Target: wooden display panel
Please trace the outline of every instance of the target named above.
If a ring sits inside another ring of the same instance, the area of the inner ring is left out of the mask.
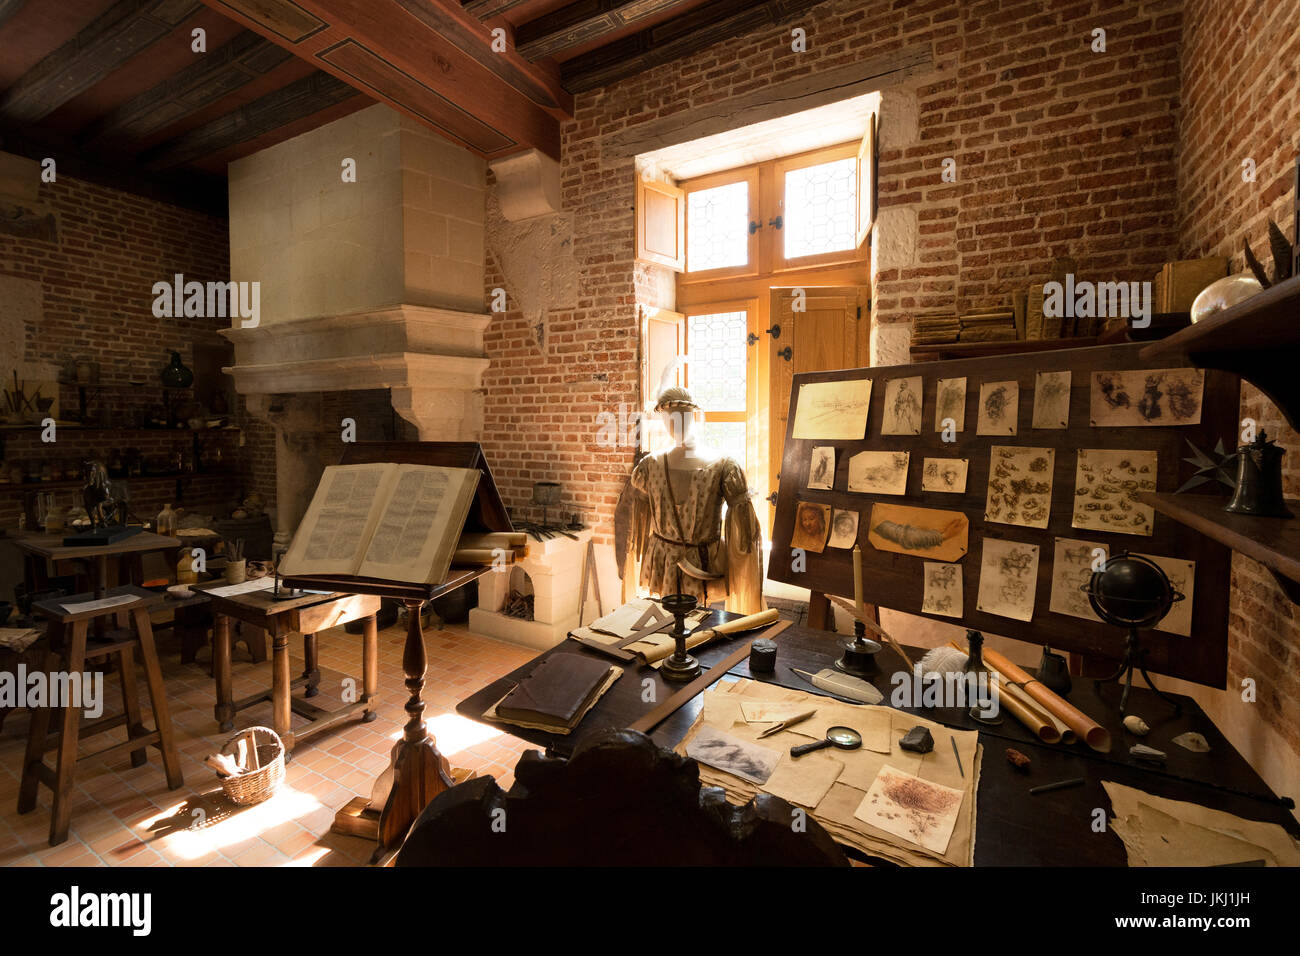
[[[819,554],[806,551],[806,570],[793,571],[790,545],[797,499],[860,512],[858,540],[863,552],[865,602],[1063,650],[1120,659],[1126,634],[1120,628],[1049,611],[1056,537],[1097,541],[1113,554],[1126,550],[1196,561],[1191,637],[1149,630],[1141,634],[1151,670],[1222,689],[1226,683],[1230,550],[1157,512],[1150,537],[1071,527],[1078,449],[1155,450],[1158,455],[1156,492],[1173,492],[1193,473],[1186,441],[1208,451],[1220,440],[1230,449],[1238,444],[1240,380],[1232,374],[1206,370],[1201,421],[1197,426],[1091,427],[1090,392],[1093,371],[1175,367],[1178,363],[1141,360],[1141,342],[1000,357],[798,374],[794,377],[768,574],[772,579],[826,593],[853,596],[852,551],[829,548]],[[876,502],[963,512],[969,519],[969,551],[962,560],[963,612],[961,619],[922,614],[923,558],[878,550],[868,541],[871,506]],[[984,522],[991,448],[994,444],[1055,449],[1051,511],[1046,529]],[[976,610],[984,537],[1031,543],[1039,546],[1039,568],[1032,621],[1025,622]],[[871,379],[873,384],[864,440],[795,439],[792,435],[800,387],[807,383]],[[910,451],[906,496],[884,496],[847,492],[849,458],[863,450]],[[1016,380],[1020,390],[1016,436],[976,436],[980,384]],[[922,426],[920,435],[880,435],[889,380],[923,376]],[[1036,372],[1071,370],[1069,428],[1032,429]],[[967,378],[965,427],[950,444],[935,429],[935,391],[939,378]],[[965,494],[920,491],[924,457],[957,457],[970,459]],[[825,492],[806,487],[813,445],[831,445],[837,449],[834,488]]]

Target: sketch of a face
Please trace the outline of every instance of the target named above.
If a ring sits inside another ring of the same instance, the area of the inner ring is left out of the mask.
[[[812,536],[819,536],[824,535],[825,529],[824,516],[820,508],[801,504],[799,511],[799,520],[800,526],[805,533]]]
[[[853,512],[840,512],[833,518],[833,533],[836,538],[843,538],[851,536],[856,532],[856,521]]]
[[[1008,397],[1006,387],[998,386],[988,392],[985,401],[985,409],[989,419],[993,421],[1001,421],[1007,411]]]

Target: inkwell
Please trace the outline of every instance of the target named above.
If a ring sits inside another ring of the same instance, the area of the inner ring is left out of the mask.
[[[966,676],[966,686],[968,698],[975,693],[981,679],[986,685],[991,687],[993,678],[982,657],[982,647],[985,639],[981,632],[973,629],[967,629],[968,655],[964,670]],[[976,703],[969,705],[967,713],[970,718],[985,725],[996,726],[1003,722],[1000,715],[985,716],[980,705]]]

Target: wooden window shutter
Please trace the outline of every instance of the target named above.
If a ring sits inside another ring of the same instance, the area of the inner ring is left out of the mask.
[[[643,351],[642,372],[642,395],[646,412],[655,404],[660,380],[668,367],[677,363],[678,357],[684,355],[686,347],[685,315],[676,312],[643,306],[641,310]],[[642,450],[651,451],[660,450],[660,446],[671,447],[671,441],[667,442],[657,421],[652,416],[642,429]],[[682,384],[682,368],[678,363],[671,384]]]
[[[860,145],[857,156],[857,189],[858,203],[856,244],[860,250],[869,238],[874,221],[876,209],[876,181],[877,177],[876,154],[876,114],[872,113],[867,130]]]
[[[639,260],[667,267],[679,273],[685,270],[685,192],[673,185],[639,178],[636,195],[636,256]]]

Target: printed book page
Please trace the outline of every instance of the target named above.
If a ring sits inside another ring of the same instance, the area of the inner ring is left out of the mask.
[[[281,573],[286,575],[355,574],[367,543],[377,522],[389,488],[396,482],[398,466],[391,463],[327,466],[309,507],[281,564]]]
[[[461,532],[480,473],[476,470],[416,465],[397,465],[394,485],[372,534],[362,562],[356,572],[359,576],[404,582],[435,583],[444,579]]]

